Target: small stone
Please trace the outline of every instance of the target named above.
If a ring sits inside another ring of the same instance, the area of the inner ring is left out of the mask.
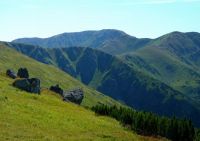
[[[63,89],[59,87],[58,83],[57,85],[53,86],[50,87],[50,90],[61,95],[62,97],[63,95]]]
[[[9,69],[6,71],[6,75],[13,79],[15,79],[17,76],[13,70]]]

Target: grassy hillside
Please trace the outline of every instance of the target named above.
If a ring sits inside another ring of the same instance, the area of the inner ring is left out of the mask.
[[[43,87],[49,88],[52,85],[58,84],[63,88],[67,90],[79,87],[82,87],[85,93],[85,97],[82,103],[82,105],[87,106],[91,106],[97,104],[98,102],[110,104],[118,104],[117,102],[106,96],[92,89],[90,89],[64,72],[50,65],[43,64],[36,61],[17,52],[12,49],[8,48],[4,43],[0,43],[0,72],[5,72],[7,68],[8,69],[14,69],[16,72],[20,67],[24,67],[28,68],[31,77],[37,77],[41,79],[42,88]]]
[[[159,80],[166,83],[175,89],[180,91],[188,96],[192,98],[199,103],[200,99],[200,94],[199,96],[200,88],[200,71],[198,55],[200,51],[200,33],[188,33],[172,32],[174,33],[167,34],[159,38],[154,40],[147,46],[137,50],[137,51],[127,54],[121,57],[131,66],[136,67],[141,71],[145,72],[150,75]]]
[[[150,111],[162,115],[184,117],[191,118],[197,126],[200,124],[198,117],[200,117],[200,112],[198,108],[193,105],[192,101],[187,97],[163,83],[150,77],[144,73],[130,67],[115,57],[105,53],[89,48],[62,48],[46,49],[29,45],[29,46],[22,44],[13,44],[8,43],[8,45],[25,54],[38,60],[48,64],[52,64],[67,72],[73,76],[79,79],[84,83],[115,99],[122,101],[128,105],[140,110]]]
[[[63,102],[60,97],[53,93],[45,89],[42,90],[41,95],[36,95],[25,92],[15,88],[11,85],[13,81],[12,79],[8,78],[3,74],[1,72],[0,77],[0,140],[3,141],[26,141],[30,140],[39,141],[53,141],[57,140],[62,141],[67,141],[65,140],[74,141],[84,140],[86,141],[91,140],[95,140],[99,141],[104,140],[111,141],[109,140],[123,141],[121,140],[128,141],[144,141],[142,140],[149,141],[158,141],[159,139],[152,138],[139,136],[124,128],[116,121],[110,118],[100,116],[96,116],[94,113],[79,106],[71,103]]]

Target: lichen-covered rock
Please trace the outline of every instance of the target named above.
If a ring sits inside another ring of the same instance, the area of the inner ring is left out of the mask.
[[[21,78],[29,78],[29,74],[27,69],[25,68],[20,68],[18,71],[17,76]]]
[[[63,89],[59,87],[58,83],[57,85],[53,86],[50,87],[50,90],[61,95],[62,97],[63,95]]]
[[[6,71],[6,75],[13,79],[15,79],[17,76],[13,70],[9,69]]]
[[[66,101],[70,101],[77,104],[81,104],[82,101],[84,97],[84,93],[82,89],[78,88],[77,89],[71,90],[63,93],[63,100]]]
[[[27,79],[25,78],[23,79],[18,79],[13,83],[13,87],[14,86],[18,88],[26,91],[32,93],[38,93],[39,95],[40,91],[40,80],[36,78]]]

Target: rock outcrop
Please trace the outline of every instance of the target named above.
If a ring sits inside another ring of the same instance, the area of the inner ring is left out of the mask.
[[[17,78],[17,76],[13,70],[9,69],[6,71],[6,75],[13,79]]]
[[[58,83],[57,85],[53,86],[50,87],[50,90],[61,95],[62,97],[63,95],[63,89],[59,87]]]
[[[13,83],[13,87],[14,86],[18,88],[26,91],[32,93],[36,93],[40,94],[40,80],[36,78],[33,78],[29,79],[26,78],[22,79],[18,79]]]
[[[21,78],[29,78],[29,74],[27,69],[25,68],[20,68],[18,71],[17,76]]]
[[[82,101],[84,97],[84,93],[82,89],[78,88],[77,89],[71,90],[63,93],[63,100],[65,101],[69,101],[73,102],[77,104],[81,104]]]

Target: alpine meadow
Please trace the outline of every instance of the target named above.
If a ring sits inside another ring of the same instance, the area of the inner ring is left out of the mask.
[[[97,0],[54,0],[50,1],[44,0],[1,0],[0,5],[0,14],[1,18],[0,35],[0,141],[200,141],[200,22],[200,0],[111,0],[107,1]]]

